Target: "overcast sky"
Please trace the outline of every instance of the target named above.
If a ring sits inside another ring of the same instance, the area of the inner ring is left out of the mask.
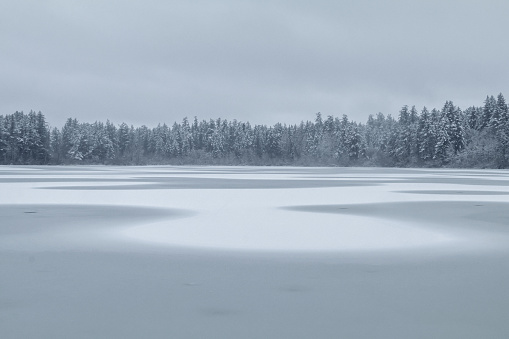
[[[221,117],[264,124],[279,122],[290,124],[313,119],[316,112],[337,116],[346,114],[353,120],[364,123],[369,115],[379,112],[396,116],[404,104],[440,108],[447,99],[464,108],[473,105],[481,105],[487,94],[509,93],[509,1],[428,0],[422,1],[261,1],[220,0],[200,1],[145,0],[141,1],[2,0],[0,4],[0,114],[31,110],[42,111],[53,126],[62,126],[67,116],[90,122],[109,119],[114,122],[153,126],[160,122],[181,121],[184,116],[205,119]]]

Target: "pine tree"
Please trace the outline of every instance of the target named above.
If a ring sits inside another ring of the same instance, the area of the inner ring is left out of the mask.
[[[283,133],[282,124],[277,124],[272,127],[269,127],[267,131],[266,146],[265,148],[267,153],[270,158],[280,158],[282,155],[282,145],[281,145]]]
[[[498,117],[497,123],[493,126],[495,135],[497,139],[497,153],[498,157],[497,162],[497,166],[501,168],[506,168],[509,161],[507,152],[509,144],[509,112],[508,105],[506,104],[504,96],[500,93],[497,98],[496,113]]]
[[[258,158],[262,158],[264,153],[265,153],[265,134],[266,126],[256,125],[254,128],[254,149],[255,153]]]
[[[181,155],[184,156],[188,156],[191,151],[194,147],[193,146],[193,139],[191,133],[191,128],[188,121],[187,117],[185,117],[182,122],[181,127],[179,133],[179,137],[181,145]]]
[[[434,151],[436,143],[436,137],[433,132],[433,125],[432,116],[425,106],[421,112],[419,121],[419,125],[417,135],[418,154],[421,161],[428,161],[433,159],[434,155]]]
[[[108,120],[107,119],[105,126],[108,139],[110,140],[113,148],[113,151],[115,155],[116,158],[119,152],[119,143],[117,129],[115,125]]]
[[[450,145],[451,145],[455,155],[464,148],[464,133],[461,121],[462,121],[462,114],[461,110],[457,107],[455,107],[452,101],[447,101],[443,107],[442,114],[445,118],[446,129]]]
[[[144,156],[148,156],[152,154],[153,150],[151,146],[151,139],[152,134],[150,130],[144,125],[143,125],[137,129],[137,134],[139,135],[139,139],[141,144],[142,151]]]
[[[39,162],[44,164],[48,162],[50,157],[50,135],[49,128],[46,122],[44,115],[39,111],[36,116],[36,131],[38,135],[38,139],[39,143],[37,150],[36,160]]]
[[[495,118],[493,117],[495,114],[496,108],[496,101],[494,97],[492,96],[487,96],[486,101],[485,99],[482,115],[480,120],[479,129],[483,129],[490,126],[491,125],[496,121],[498,120],[495,115]]]
[[[348,152],[348,156],[350,160],[357,160],[364,155],[365,151],[365,146],[362,142],[362,138],[359,132],[359,126],[353,122],[348,124],[346,131],[345,145]]]
[[[497,98],[497,102],[496,109],[500,124],[503,125],[509,118],[509,111],[508,106],[506,103],[504,96],[500,93]]]
[[[16,111],[10,118],[10,123],[8,126],[9,138],[10,136],[9,145],[10,154],[9,157],[11,163],[23,163],[27,147],[27,141],[26,120],[25,116],[23,112]]]
[[[481,129],[482,109],[478,108],[474,106],[470,106],[472,107],[467,108],[464,113],[466,121],[466,126],[471,129],[473,130],[477,130]]]
[[[341,162],[347,162],[349,157],[349,148],[348,144],[349,138],[349,131],[348,131],[350,123],[348,116],[344,114],[340,120],[338,120],[336,131],[336,144],[335,157]]]
[[[410,137],[409,136],[410,144],[410,163],[415,163],[419,156],[418,136],[419,124],[419,116],[416,107],[412,106],[410,113],[410,120],[408,128]]]
[[[119,156],[124,157],[129,149],[130,148],[130,144],[129,127],[126,123],[121,123],[123,124],[120,124],[117,131],[118,135],[117,137],[118,143]]]
[[[408,164],[411,160],[412,150],[414,145],[413,130],[413,121],[414,117],[410,113],[406,105],[401,108],[399,115],[398,124],[398,135],[397,135],[394,153],[395,159],[398,163],[403,164]]]
[[[50,139],[50,152],[52,160],[58,164],[59,164],[63,161],[62,151],[63,146],[62,141],[62,134],[58,128],[54,127],[51,132]]]
[[[91,148],[90,153],[91,157],[94,161],[98,161],[102,163],[111,161],[116,158],[115,150],[113,142],[110,138],[106,126],[101,122],[96,122],[90,126],[91,128],[90,142]]]
[[[216,120],[215,128],[211,137],[212,154],[214,158],[220,158],[224,156],[225,150],[225,144],[224,135],[222,132],[222,121],[220,118]]]
[[[306,148],[306,153],[316,159],[317,158],[319,157],[319,150],[318,146],[320,137],[320,133],[317,129],[316,125],[313,123],[308,121],[306,124],[305,128],[306,136],[306,143],[305,150]]]
[[[432,130],[435,140],[433,159],[443,163],[447,158],[448,154],[447,150],[448,150],[450,144],[447,129],[447,120],[446,116],[439,111],[434,108],[431,113],[433,125]]]
[[[69,118],[62,129],[62,151],[65,158],[71,160],[83,160],[82,146],[83,134],[83,130],[80,125],[77,119],[73,119]]]
[[[0,115],[0,163],[4,163],[6,162],[6,158],[8,142],[7,143],[8,136],[6,130],[5,123],[5,119],[3,115]]]

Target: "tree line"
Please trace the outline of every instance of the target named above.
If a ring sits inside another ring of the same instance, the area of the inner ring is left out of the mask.
[[[256,165],[385,166],[414,167],[475,167],[508,168],[509,118],[508,108],[503,95],[488,96],[481,107],[472,106],[463,111],[448,100],[442,108],[429,110],[425,106],[419,113],[415,106],[403,106],[396,117],[380,113],[369,116],[366,123],[358,123],[350,120],[346,114],[340,117],[316,115],[313,121],[308,121],[295,125],[277,123],[271,126],[261,125],[252,125],[248,122],[222,119],[199,120],[195,117],[191,123],[186,117],[180,123],[160,124],[154,128],[129,126],[125,122],[115,126],[111,121],[87,123],[69,117],[62,128],[50,128],[43,114],[32,111],[27,114],[20,112],[0,116],[0,164],[114,164],[125,165],[170,164]]]

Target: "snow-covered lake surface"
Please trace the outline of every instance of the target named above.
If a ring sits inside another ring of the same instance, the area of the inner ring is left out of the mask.
[[[61,167],[0,166],[0,338],[392,338],[509,338],[509,172],[500,170],[459,170],[348,168],[240,167],[119,167],[85,166]]]

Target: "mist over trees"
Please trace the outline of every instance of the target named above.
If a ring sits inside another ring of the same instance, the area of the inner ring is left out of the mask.
[[[397,116],[378,114],[370,116],[365,124],[352,121],[345,115],[339,117],[316,115],[313,120],[294,125],[278,123],[272,126],[256,125],[235,120],[217,119],[190,121],[186,118],[172,125],[162,124],[152,128],[146,126],[136,127],[125,124],[115,125],[109,121],[103,122],[83,123],[69,117],[62,128],[50,128],[41,112],[18,112],[0,116],[0,164],[110,164],[129,165],[162,164],[252,165],[354,166],[457,167],[508,168],[509,112],[503,95],[488,96],[481,107],[469,107],[463,111],[448,100],[442,108],[429,110],[425,107],[419,111],[415,107],[403,106]]]

